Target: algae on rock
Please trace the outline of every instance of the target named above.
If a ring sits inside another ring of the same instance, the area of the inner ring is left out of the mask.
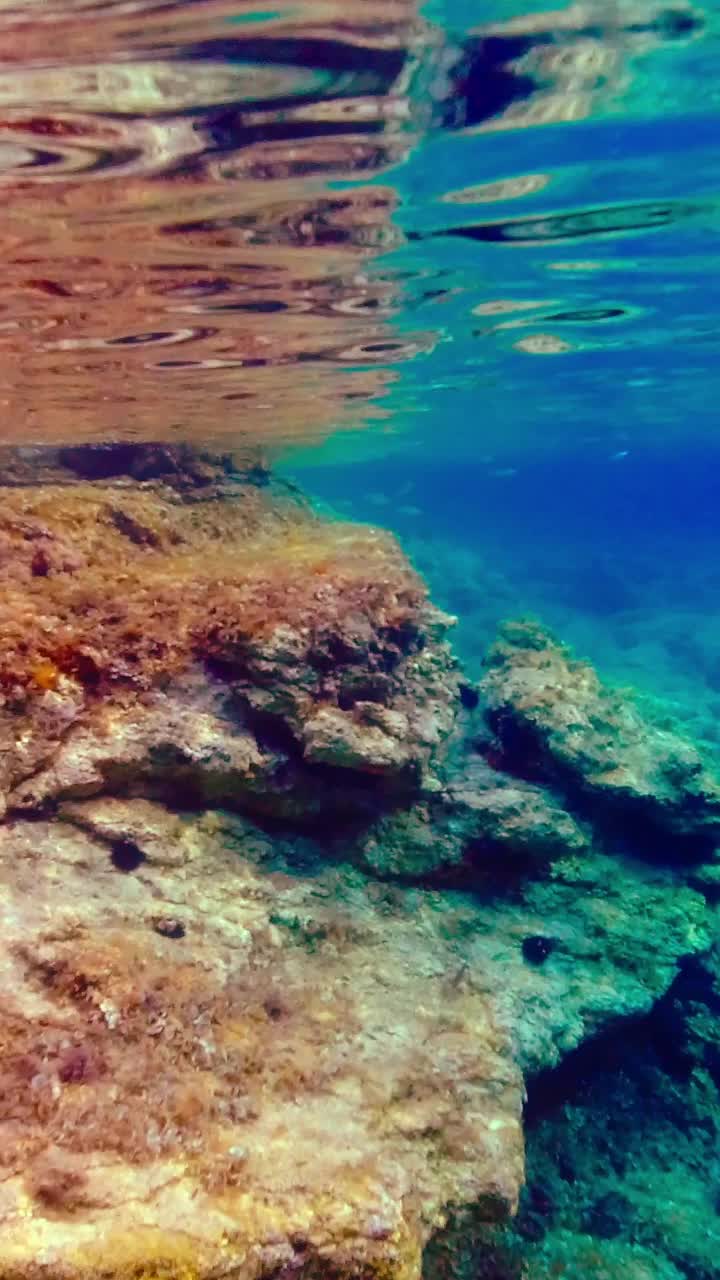
[[[48,456],[46,480],[31,487],[9,469],[0,519],[0,543],[8,586],[0,611],[1,769],[6,813],[0,827],[1,942],[0,1279],[113,1280],[159,1275],[165,1280],[333,1276],[337,1280],[417,1280],[427,1246],[457,1212],[487,1227],[513,1214],[523,1180],[522,1108],[525,1082],[623,1019],[646,1016],[671,987],[681,960],[710,946],[718,914],[707,876],[717,815],[716,785],[689,743],[654,727],[540,630],[514,624],[493,653],[479,697],[470,696],[445,635],[449,626],[389,534],[321,519],[298,494],[262,473],[238,474],[225,459],[110,457]],[[607,797],[630,831],[621,841],[594,801]]]
[[[696,746],[665,725],[652,723],[628,695],[604,686],[591,666],[580,661],[535,623],[508,623],[486,660],[487,672],[482,683],[490,720],[499,740],[503,768],[571,790],[578,801],[599,802],[655,833],[713,843],[720,839],[720,779],[707,768]]]

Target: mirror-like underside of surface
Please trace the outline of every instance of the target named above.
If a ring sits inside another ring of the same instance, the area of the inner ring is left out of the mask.
[[[276,12],[215,0],[211,3],[2,6],[0,173],[4,286],[0,327],[2,439],[19,444],[111,439],[224,440],[252,449],[316,440],[349,424],[383,439],[403,428],[424,435],[423,401],[428,391],[447,407],[450,447],[467,451],[480,424],[492,450],[508,440],[504,424],[512,412],[512,445],[523,449],[567,439],[567,421],[593,440],[599,404],[631,404],[639,428],[670,427],[711,337],[703,320],[702,281],[713,260],[712,116],[699,114],[694,87],[714,40],[714,15],[692,7],[626,3],[568,6],[559,16],[498,5],[474,25],[462,9],[420,17],[409,2],[301,5]],[[518,422],[517,398],[531,393],[540,356],[564,356],[542,373],[548,389],[531,423]],[[696,116],[689,155],[671,126],[654,129],[652,120],[666,104]],[[643,421],[644,388],[667,381],[663,423]],[[672,307],[673,367],[656,367],[670,320]],[[674,226],[674,257],[664,257],[657,231]],[[619,415],[601,430],[623,443]],[[663,161],[678,156],[671,191]],[[658,269],[663,271],[663,297],[654,289]],[[409,373],[386,400],[403,366]]]

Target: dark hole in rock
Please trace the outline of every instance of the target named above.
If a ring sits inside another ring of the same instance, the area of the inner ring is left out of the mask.
[[[548,763],[543,758],[539,745],[533,734],[522,725],[516,723],[512,714],[500,708],[489,715],[490,726],[497,737],[495,752],[491,761],[494,767],[529,782],[547,781]]]
[[[479,703],[479,694],[477,690],[470,685],[464,683],[459,686],[459,694],[461,703],[464,708],[468,710],[472,710],[476,709]]]
[[[31,572],[34,577],[44,577],[48,575],[51,567],[50,560],[46,550],[42,548],[37,548],[33,555],[31,563]]]
[[[211,676],[225,683],[252,678],[247,658],[240,654],[236,654],[231,660],[212,655],[203,655],[206,672]]]
[[[543,935],[529,935],[522,940],[522,952],[524,960],[531,965],[540,966],[545,962],[557,945],[556,939]]]
[[[286,1008],[280,999],[276,997],[270,997],[263,1002],[264,1010],[270,1020],[276,1022],[281,1020],[285,1017],[287,1012]]]
[[[186,933],[185,928],[181,922],[175,918],[171,917],[161,917],[153,921],[153,927],[154,931],[162,936],[172,939],[177,940],[184,938]]]
[[[390,695],[391,687],[388,677],[381,672],[375,677],[366,678],[362,677],[349,681],[339,691],[337,700],[339,707],[343,710],[349,710],[358,702],[372,702],[380,704],[387,704]]]
[[[584,797],[578,794],[577,802],[571,805],[575,811],[585,814],[596,826],[611,847],[650,862],[684,869],[691,865],[712,862],[717,841],[714,834],[674,832],[663,828],[655,813],[639,799],[634,805],[600,797]],[[693,807],[691,801],[683,809],[691,824]]]
[[[292,731],[282,717],[275,713],[257,709],[247,705],[245,711],[248,725],[255,737],[259,747],[265,751],[282,754],[294,758],[301,754],[301,749]]]
[[[400,625],[386,628],[382,636],[390,644],[394,645],[404,654],[420,652],[425,648],[426,639],[412,622],[407,622]]]
[[[318,638],[316,643],[309,653],[309,662],[314,669],[325,674],[332,672],[339,666],[346,666],[359,658],[358,650],[346,643],[341,637],[334,635],[327,635]]]
[[[83,445],[64,448],[59,453],[59,463],[82,478],[91,480],[106,479],[124,474],[130,474],[135,463],[144,451],[142,446],[130,444],[114,444],[110,445]]]
[[[111,860],[114,867],[125,874],[137,870],[140,865],[146,861],[145,856],[136,844],[130,840],[120,839],[113,842],[111,846]]]

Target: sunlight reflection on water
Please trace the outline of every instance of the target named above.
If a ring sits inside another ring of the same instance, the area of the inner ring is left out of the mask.
[[[639,276],[612,289],[584,268],[600,266],[597,249],[617,255],[612,235],[650,235],[682,220],[701,227],[715,212],[696,188],[678,187],[672,199],[645,155],[624,156],[622,140],[593,155],[593,129],[652,108],[654,91],[687,112],[683,87],[698,51],[714,35],[713,16],[686,4],[630,3],[569,5],[554,13],[497,0],[471,32],[451,1],[420,16],[411,0],[306,3],[276,11],[236,0],[39,3],[0,3],[0,233],[4,286],[0,303],[0,401],[3,443],[130,439],[219,441],[251,452],[319,440],[345,426],[384,431],[383,417],[426,410],[437,381],[476,397],[483,378],[504,376],[505,362],[592,349],[600,330],[626,350],[651,310]],[[545,255],[541,274],[537,258],[509,259],[507,247]],[[567,242],[570,257],[558,260],[556,247]],[[637,178],[627,191],[627,163]]]

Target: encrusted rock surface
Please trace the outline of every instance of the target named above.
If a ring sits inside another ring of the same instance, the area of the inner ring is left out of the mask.
[[[3,1172],[1,1274],[134,1275],[156,1260],[161,1275],[274,1275],[284,1267],[303,1273],[417,1276],[422,1247],[454,1204],[479,1204],[483,1220],[501,1219],[513,1210],[522,1179],[521,1070],[552,1064],[589,1034],[620,1016],[646,1011],[672,980],[676,958],[703,943],[704,901],[668,876],[619,874],[609,858],[575,882],[570,870],[510,903],[478,902],[473,895],[393,886],[367,878],[347,864],[328,865],[321,845],[269,837],[234,814],[178,815],[147,800],[104,797],[65,804],[53,821],[9,821],[0,830],[4,1003],[0,1024],[3,1058],[0,1121]],[[634,919],[643,910],[655,933],[639,936]]]
[[[715,785],[689,744],[653,724],[538,628],[513,623],[493,651],[481,690],[466,686],[446,640],[447,626],[393,540],[378,531],[320,520],[300,496],[260,473],[237,474],[228,460],[88,453],[48,459],[44,483],[28,486],[21,466],[7,468],[0,524],[5,593],[0,612],[4,820],[0,824],[0,1280],[209,1280],[215,1278],[418,1280],[424,1248],[460,1209],[485,1226],[513,1214],[523,1180],[523,1082],[626,1018],[646,1015],[671,986],[681,959],[708,947],[716,930]],[[607,798],[628,829],[604,822],[598,801]]]
[[[522,870],[545,868],[553,858],[581,853],[589,848],[590,840],[586,827],[565,809],[551,792],[498,772],[473,752],[445,777],[443,786],[413,807],[396,812],[374,824],[362,849],[364,863],[378,873],[404,877],[439,875],[480,885],[485,878],[508,879]]]
[[[69,807],[60,823],[7,823],[1,830],[3,966],[7,988],[0,1020],[3,1058],[0,1109],[3,1180],[0,1267],[41,1265],[49,1275],[131,1274],[156,1259],[162,1275],[213,1274],[269,1275],[283,1268],[408,1276],[416,1271],[420,1248],[450,1202],[484,1199],[489,1216],[503,1217],[515,1204],[522,1166],[519,1072],[489,995],[466,984],[454,945],[435,928],[433,900],[393,901],[359,877],[332,871],[304,879],[258,869],[243,853],[271,843],[236,823],[227,830],[213,817],[179,819],[145,801],[97,800]]]
[[[97,461],[102,480],[77,480],[78,459],[66,476],[35,487],[16,484],[3,490],[0,549],[7,588],[0,606],[0,804],[25,811],[52,800],[121,785],[186,787],[198,796],[311,818],[326,807],[328,794],[348,813],[366,805],[361,787],[344,787],[350,772],[372,777],[399,794],[412,790],[450,729],[458,677],[443,634],[450,622],[427,602],[425,588],[390,537],[376,530],[320,521],[296,494],[259,477],[194,470],[182,485],[174,472],[140,484],[130,475],[109,476],[106,449]]]
[[[599,803],[666,835],[717,841],[720,836],[720,782],[695,746],[666,725],[649,721],[630,697],[604,685],[590,665],[579,660],[535,623],[510,623],[488,656],[483,689],[491,722],[499,738],[502,766],[538,780],[553,783],[591,802]]]

